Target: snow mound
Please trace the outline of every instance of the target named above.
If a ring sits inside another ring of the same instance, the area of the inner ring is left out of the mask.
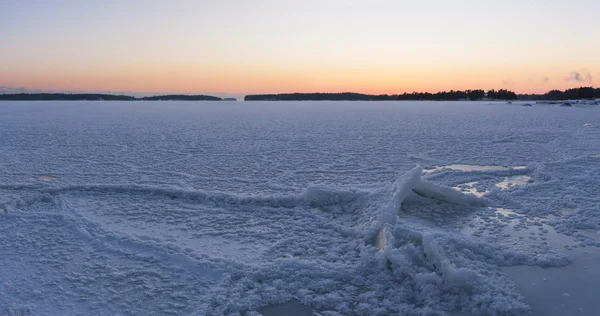
[[[302,193],[294,195],[253,195],[233,194],[222,192],[213,192],[201,190],[193,190],[177,188],[167,188],[151,186],[129,185],[113,185],[96,184],[92,185],[84,185],[44,188],[41,192],[53,194],[79,193],[100,194],[141,195],[146,195],[158,198],[165,198],[173,200],[185,200],[196,203],[216,205],[217,206],[241,206],[239,205],[279,208],[293,208],[301,206],[317,207],[317,208],[335,205],[351,203],[363,196],[367,196],[368,192],[363,192],[356,190],[345,190],[320,186],[308,186]]]

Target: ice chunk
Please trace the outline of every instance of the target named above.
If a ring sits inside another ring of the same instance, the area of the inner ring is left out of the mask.
[[[449,187],[439,186],[427,181],[421,181],[423,180],[416,182],[414,188],[413,186],[413,191],[421,196],[438,200],[456,204],[465,205],[484,206],[486,201],[472,194],[466,194],[458,191]]]
[[[421,182],[421,176],[424,170],[419,166],[418,166],[399,177],[394,184],[394,193],[391,200],[384,206],[380,215],[379,219],[381,223],[388,223],[392,224],[396,221],[398,209],[399,210],[404,199],[412,192],[413,188]]]

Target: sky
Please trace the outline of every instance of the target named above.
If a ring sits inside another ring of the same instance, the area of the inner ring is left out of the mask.
[[[510,0],[498,1],[476,0],[360,0],[287,0],[173,0],[169,1],[133,0],[74,1],[70,0],[0,0],[0,91],[49,91],[146,93],[202,93],[225,96],[258,93],[354,91],[363,93],[390,94],[417,91],[433,92],[454,89],[507,89],[522,93],[538,93],[581,86],[599,86],[600,76],[600,6],[599,0]]]

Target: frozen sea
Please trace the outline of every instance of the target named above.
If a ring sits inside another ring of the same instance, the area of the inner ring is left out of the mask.
[[[569,107],[477,102],[0,102],[0,315],[302,315],[597,315],[600,270],[600,107]]]

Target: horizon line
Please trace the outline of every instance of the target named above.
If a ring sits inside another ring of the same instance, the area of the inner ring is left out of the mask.
[[[16,88],[12,88],[4,86],[0,86],[0,95],[33,94],[99,94],[117,96],[125,96],[138,98],[143,97],[174,96],[172,95],[187,96],[198,96],[200,95],[214,97],[218,95],[241,96],[264,95],[306,94],[340,94],[347,93],[377,96],[381,96],[385,95],[390,96],[417,93],[428,93],[433,94],[454,91],[469,91],[482,90],[486,92],[492,90],[496,91],[503,90],[513,92],[518,95],[544,95],[551,91],[565,91],[573,89],[587,88],[600,89],[600,86],[583,85],[567,88],[562,90],[558,89],[551,89],[545,92],[539,93],[517,93],[513,90],[504,88],[498,89],[461,89],[439,90],[434,92],[428,91],[407,91],[399,93],[368,93],[352,91],[322,92],[324,91],[299,91],[289,92],[247,93],[225,92],[147,92],[125,91],[101,90],[79,90],[75,91],[59,90],[47,90],[31,89],[23,87]]]

